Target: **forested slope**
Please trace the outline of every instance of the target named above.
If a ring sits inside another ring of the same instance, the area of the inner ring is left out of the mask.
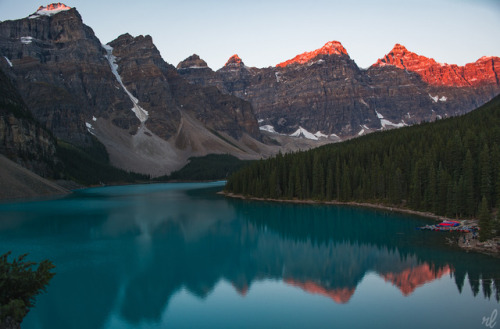
[[[256,162],[232,175],[228,181],[225,191],[246,196],[280,199],[303,199],[374,202],[408,208],[453,217],[473,217],[477,215],[479,205],[484,195],[490,210],[500,204],[500,95],[476,110],[466,115],[400,129],[375,133],[338,144],[332,144],[309,151],[287,154]]]

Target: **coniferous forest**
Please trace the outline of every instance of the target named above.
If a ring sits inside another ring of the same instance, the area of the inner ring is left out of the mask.
[[[423,211],[456,218],[478,217],[480,211],[485,212],[485,206],[490,216],[500,203],[500,94],[490,102],[466,115],[394,130],[378,132],[337,144],[331,144],[308,151],[279,155],[270,159],[257,161],[232,175],[226,184],[226,192],[261,198],[329,201],[334,200],[345,202],[353,201],[377,203]]]

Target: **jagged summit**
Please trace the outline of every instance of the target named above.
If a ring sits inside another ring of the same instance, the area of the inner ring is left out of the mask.
[[[208,68],[208,67],[207,63],[196,54],[193,54],[184,60],[180,62],[177,66],[177,69],[198,68]]]
[[[475,62],[460,66],[455,64],[437,63],[434,59],[419,55],[408,50],[402,44],[396,44],[390,52],[382,58],[378,59],[376,63],[371,66],[376,67],[391,65],[405,70],[414,72],[420,75],[423,81],[433,85],[439,85],[461,87],[482,84],[486,83],[491,84],[498,84],[500,73],[499,65],[500,61],[500,57],[482,57]]]
[[[419,55],[413,52],[408,51],[406,47],[398,43],[397,43],[390,52],[380,59],[373,65],[377,66],[392,65],[402,69],[406,69],[411,71],[415,71],[423,66],[434,65],[447,65],[437,63],[434,59]]]
[[[60,3],[53,3],[46,6],[40,6],[36,12],[32,15],[31,14],[30,18],[35,18],[41,15],[47,16],[51,16],[56,14],[62,11],[66,11],[72,9],[72,8],[64,4],[59,2]]]
[[[323,47],[313,51],[309,52],[305,52],[291,59],[276,65],[278,67],[283,67],[287,66],[291,64],[304,64],[312,60],[320,55],[348,55],[346,50],[339,41],[331,41],[326,43]]]
[[[231,56],[224,66],[225,67],[239,67],[244,66],[244,64],[241,58],[236,54],[232,55],[234,56]]]

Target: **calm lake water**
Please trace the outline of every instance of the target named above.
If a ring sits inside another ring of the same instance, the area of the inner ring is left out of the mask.
[[[500,315],[496,321],[484,322],[499,312],[500,260],[486,256],[462,252],[446,245],[442,233],[417,231],[414,227],[430,223],[425,219],[380,211],[338,206],[281,204],[227,199],[214,193],[223,188],[223,183],[200,183],[196,184],[163,184],[96,188],[81,190],[63,199],[0,204],[0,254],[12,249],[14,256],[29,252],[29,260],[51,259],[56,266],[56,274],[46,293],[38,297],[36,306],[23,322],[23,329],[118,328],[487,328],[500,327]]]

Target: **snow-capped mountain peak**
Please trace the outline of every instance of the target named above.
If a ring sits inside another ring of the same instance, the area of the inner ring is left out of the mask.
[[[291,64],[304,64],[312,60],[320,55],[348,55],[346,50],[339,41],[329,41],[322,47],[313,51],[309,52],[305,52],[296,56],[293,58],[284,62],[278,64],[277,67],[285,67]]]
[[[53,3],[46,6],[40,6],[36,12],[32,15],[31,14],[30,18],[34,18],[39,16],[42,15],[47,16],[51,16],[63,11],[66,11],[71,9],[72,8],[60,2],[58,3]]]

